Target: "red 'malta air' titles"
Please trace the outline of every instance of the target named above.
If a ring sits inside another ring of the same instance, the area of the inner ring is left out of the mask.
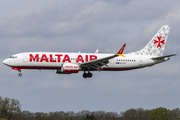
[[[63,54],[55,54],[54,56],[51,54],[50,53],[48,58],[46,54],[42,54],[41,58],[40,56],[39,58],[39,54],[33,55],[34,54],[29,54],[29,62],[34,62],[32,61],[37,62],[44,62],[42,61],[49,62],[66,62],[66,61],[70,63],[71,63],[71,60],[68,54],[65,54],[63,57]],[[77,60],[76,58],[76,63],[80,62],[84,63],[83,62],[93,61],[91,60],[96,60],[97,58],[97,56],[95,55],[85,55],[85,57],[84,59],[82,55],[78,55]],[[58,59],[55,59],[56,58]]]

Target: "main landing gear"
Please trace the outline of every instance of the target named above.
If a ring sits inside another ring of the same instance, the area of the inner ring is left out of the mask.
[[[85,78],[89,77],[90,79],[92,77],[92,73],[88,71],[88,73],[87,73],[84,71],[83,77]]]

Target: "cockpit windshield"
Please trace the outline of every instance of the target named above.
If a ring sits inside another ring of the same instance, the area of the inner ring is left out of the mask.
[[[18,57],[16,56],[10,56],[10,58],[14,59]]]

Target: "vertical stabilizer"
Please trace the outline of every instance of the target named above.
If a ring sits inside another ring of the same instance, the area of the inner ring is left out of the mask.
[[[169,25],[164,25],[155,35],[146,46],[142,49],[136,52],[129,53],[129,54],[136,55],[142,55],[157,56],[162,56],[165,48],[166,43],[168,36],[169,31],[170,29]]]

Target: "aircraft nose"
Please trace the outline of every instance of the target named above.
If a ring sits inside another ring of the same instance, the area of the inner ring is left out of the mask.
[[[3,64],[7,65],[8,64],[8,60],[6,58],[3,62]]]

